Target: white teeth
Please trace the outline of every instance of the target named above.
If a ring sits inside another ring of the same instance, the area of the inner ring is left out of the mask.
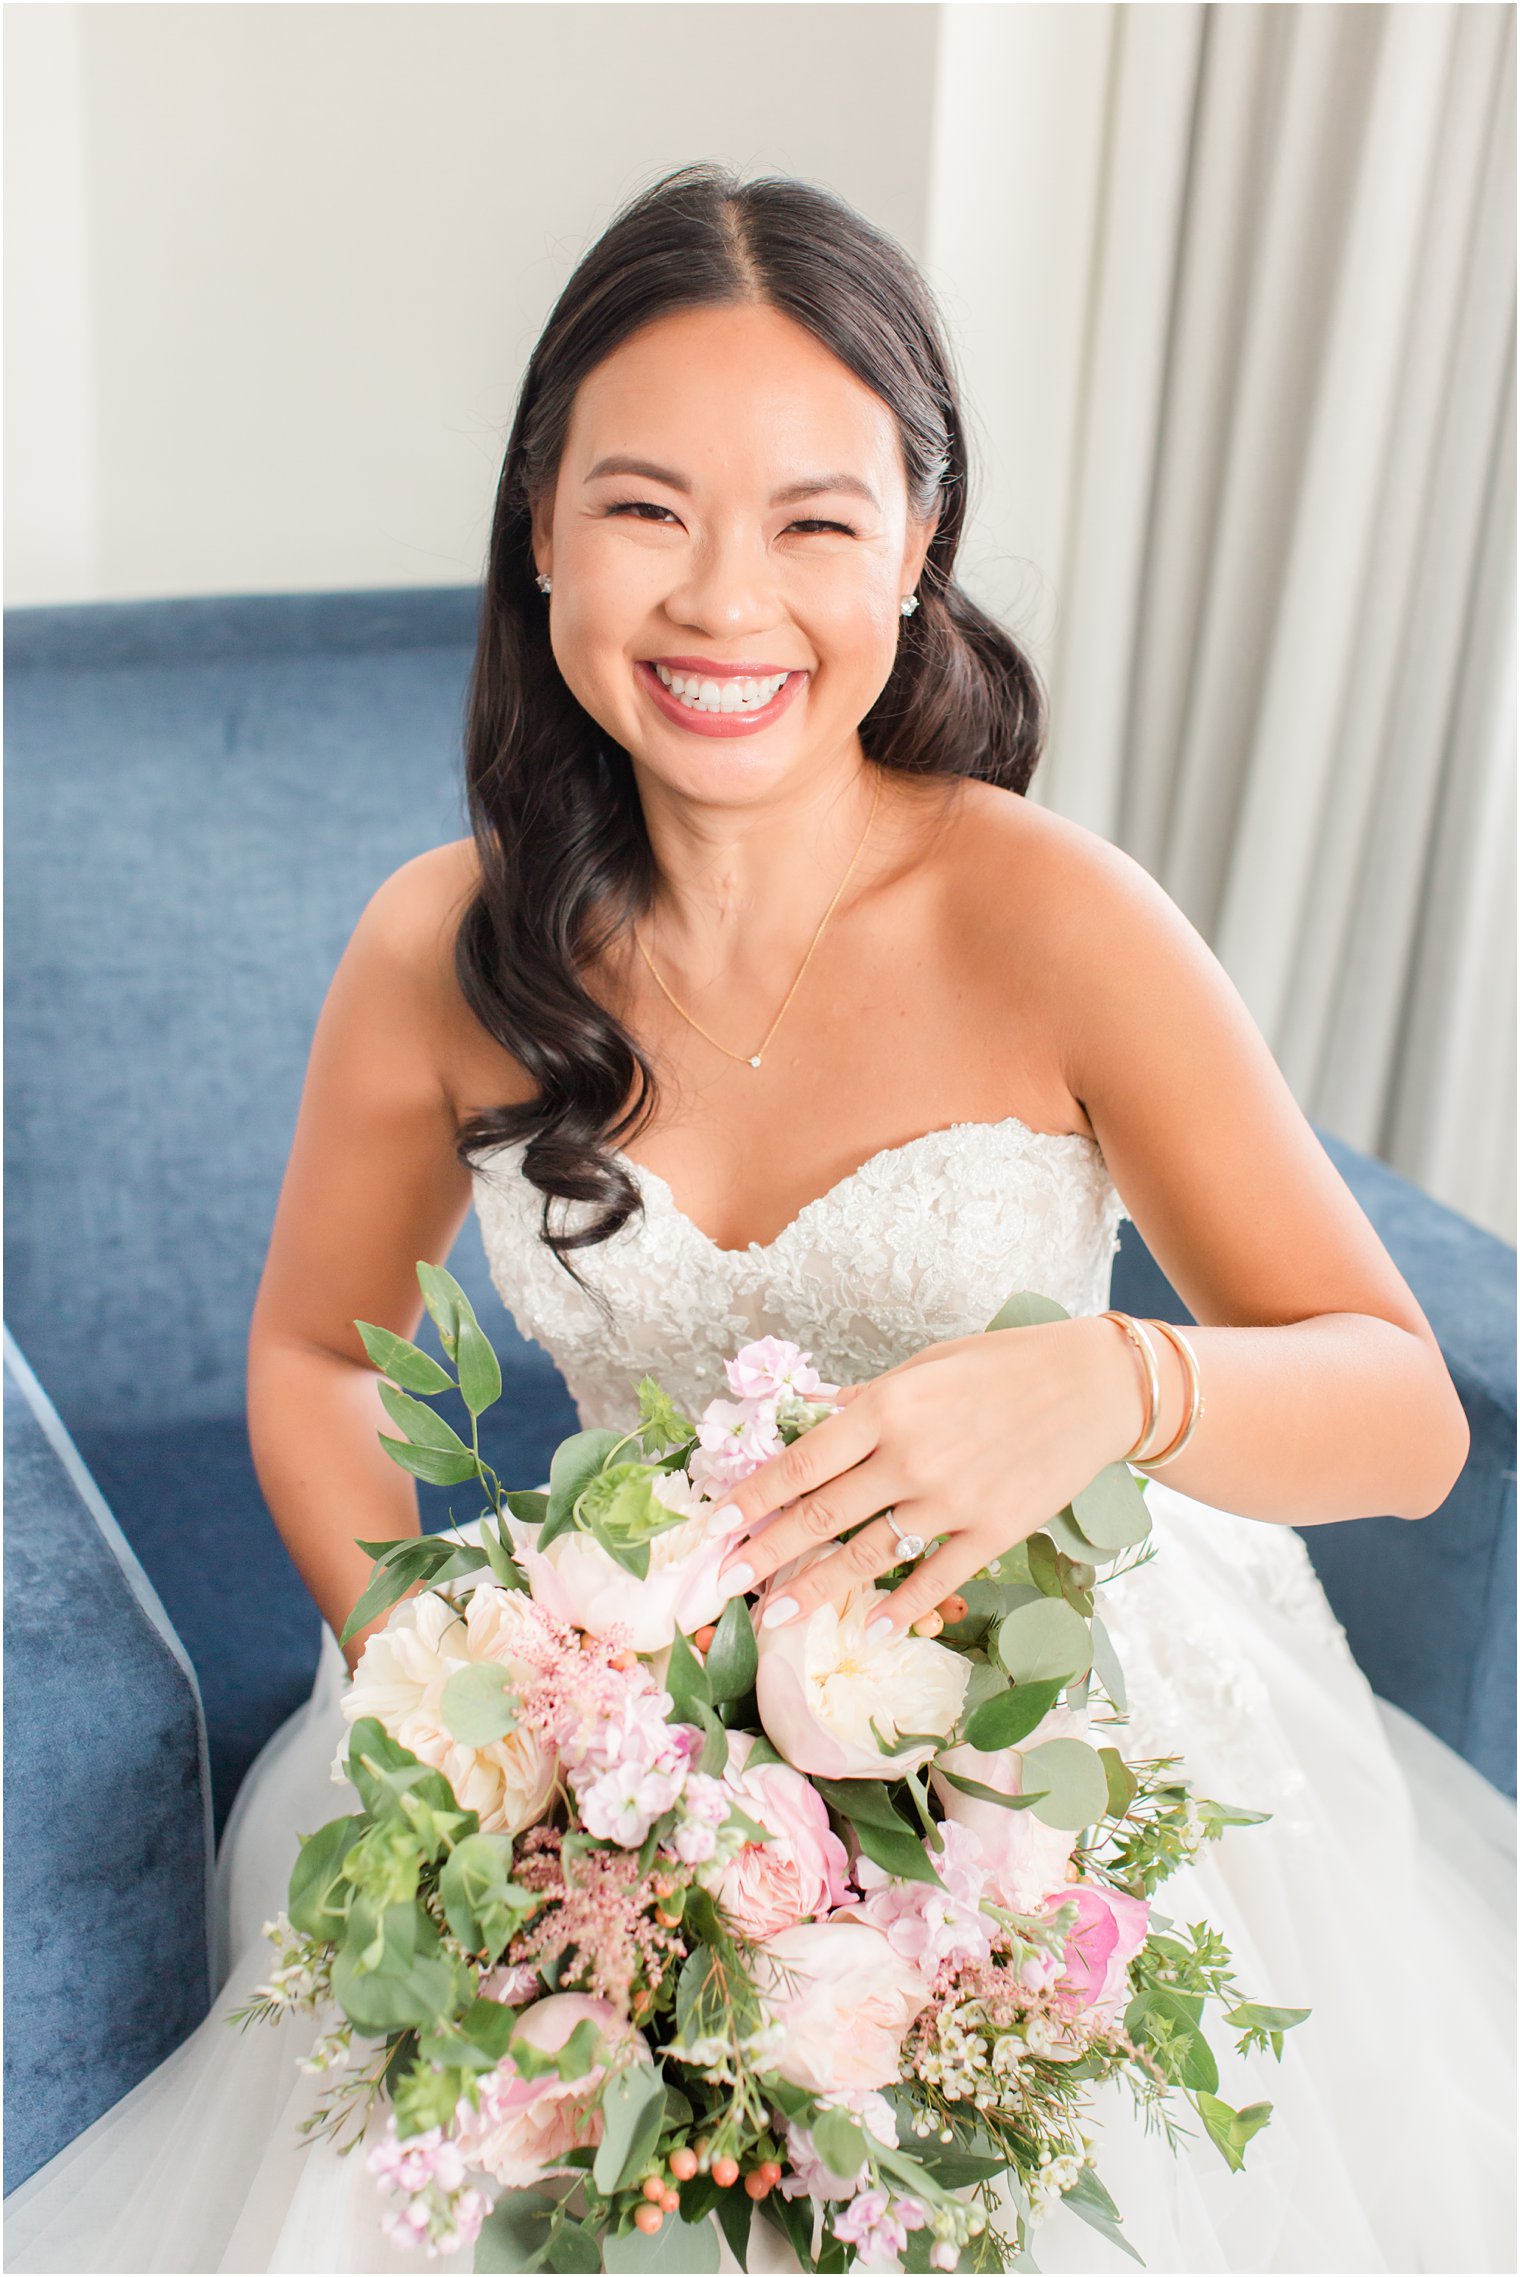
[[[749,677],[726,678],[721,681],[712,678],[678,674],[657,663],[653,666],[661,681],[687,708],[705,712],[727,712],[756,710],[769,703],[791,675],[783,672],[757,679]]]

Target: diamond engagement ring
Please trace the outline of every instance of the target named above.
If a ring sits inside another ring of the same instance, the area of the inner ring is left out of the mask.
[[[897,1563],[911,1565],[915,1558],[924,1556],[924,1535],[900,1535],[892,1546],[897,1553]],[[887,1519],[887,1523],[897,1523],[897,1512],[883,1509],[883,1519]]]

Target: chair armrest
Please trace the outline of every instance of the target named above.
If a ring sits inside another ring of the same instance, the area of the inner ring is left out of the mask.
[[[156,1595],[8,1329],[4,1333],[7,1729],[4,1830],[4,1915],[7,1974],[4,2067],[6,2192],[15,2187],[165,2058],[205,2016],[213,1996],[211,1798],[205,1727],[194,1673]]]

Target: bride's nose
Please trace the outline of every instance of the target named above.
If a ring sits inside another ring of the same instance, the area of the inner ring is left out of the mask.
[[[665,597],[665,612],[674,622],[712,637],[740,638],[771,629],[784,618],[774,572],[761,545],[753,538],[737,533],[724,538],[712,537],[691,551],[680,579]]]

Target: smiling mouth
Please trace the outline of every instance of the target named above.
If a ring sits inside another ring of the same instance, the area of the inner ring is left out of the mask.
[[[695,671],[676,671],[652,659],[647,664],[673,698],[687,710],[706,714],[756,712],[772,702],[794,673],[784,670],[759,677],[727,673],[717,676]]]

